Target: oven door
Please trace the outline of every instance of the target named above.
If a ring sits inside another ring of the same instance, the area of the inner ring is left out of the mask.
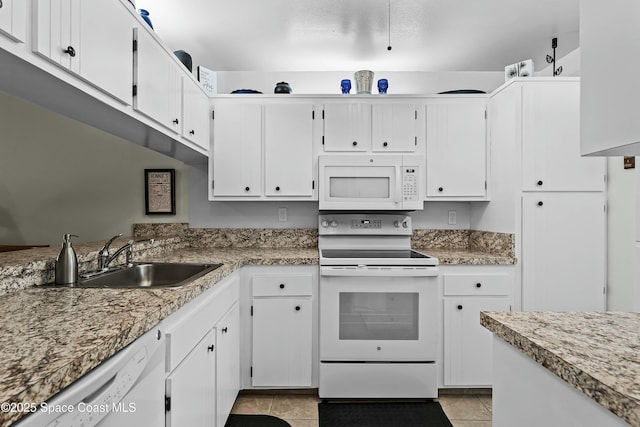
[[[375,361],[411,362],[434,362],[437,356],[437,267],[425,268],[381,267],[336,267],[322,266],[320,282],[320,360],[324,362],[337,361],[362,362]]]

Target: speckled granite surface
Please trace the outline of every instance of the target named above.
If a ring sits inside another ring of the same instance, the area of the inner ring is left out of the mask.
[[[2,324],[0,331],[0,402],[19,402],[40,404],[150,329],[164,318],[244,264],[264,265],[317,264],[317,249],[294,248],[262,249],[244,248],[240,249],[181,249],[167,254],[145,257],[148,261],[221,262],[224,266],[182,288],[161,290],[52,288],[34,287],[5,295],[0,301],[0,317]],[[0,426],[8,426],[22,414],[0,412]]]
[[[633,426],[640,426],[640,313],[566,313],[544,312],[482,312],[481,317],[481,324],[523,353],[607,409]]]
[[[135,251],[136,257],[163,253],[187,247],[198,248],[287,248],[291,247],[308,248],[317,248],[317,229],[190,229],[186,223],[160,223],[156,224],[134,224],[134,238],[157,237],[156,244],[141,243],[136,245]],[[415,230],[412,239],[412,247],[437,257],[441,264],[473,264],[477,265],[516,264],[513,248],[513,235],[509,234],[464,230]],[[52,247],[0,253],[0,295],[25,289],[31,286],[54,282],[54,260],[60,248]],[[104,243],[104,241],[73,245],[78,255],[80,274],[97,269],[98,252]],[[114,241],[112,246],[114,250],[127,242],[128,238],[124,237]]]
[[[0,321],[3,327],[0,331],[0,402],[40,403],[59,391],[131,342],[189,301],[243,265],[275,265],[318,264],[317,229],[189,229],[186,224],[151,224],[134,228],[136,237],[157,237],[155,244],[138,243],[133,260],[223,263],[222,267],[182,288],[165,290],[46,288],[36,286],[54,281],[54,260],[60,248],[40,248],[0,254]],[[469,231],[449,233],[431,233],[432,239],[424,237],[418,241],[426,245],[422,250],[439,258],[441,264],[513,264],[516,260],[511,256],[469,249]],[[78,255],[80,273],[96,270],[97,255],[104,242],[73,245]],[[9,425],[21,415],[16,413],[0,413],[0,427]],[[120,238],[113,243],[114,250],[126,243],[130,238]],[[450,245],[443,245],[448,235]]]

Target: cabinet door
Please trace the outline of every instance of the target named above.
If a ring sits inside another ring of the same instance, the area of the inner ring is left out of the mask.
[[[579,82],[550,82],[523,86],[522,97],[522,181],[523,191],[604,191],[605,160],[601,158],[580,157],[580,103],[579,96],[580,86]]]
[[[233,306],[219,322],[216,326],[217,359],[216,364],[216,377],[217,381],[216,392],[216,402],[217,419],[216,426],[224,426],[238,393],[240,389],[240,351],[239,346],[240,342],[239,327],[239,306],[237,301]]]
[[[287,387],[311,387],[312,375],[312,307],[311,298],[253,298],[253,341],[252,386]]]
[[[389,152],[414,152],[417,144],[417,106],[412,104],[388,103],[372,104],[372,151]]]
[[[24,42],[26,37],[27,19],[27,0],[2,0],[0,3],[0,33],[7,35],[12,39],[19,42]]]
[[[265,196],[313,196],[313,150],[312,120],[313,108],[311,104],[265,104]]]
[[[209,119],[210,115],[209,100],[207,96],[199,86],[194,81],[184,75],[182,78],[182,136],[209,152]]]
[[[426,108],[427,137],[426,141],[427,197],[484,197],[486,193],[486,121],[485,114],[486,108],[484,102],[473,102],[439,102],[429,103]]]
[[[640,38],[637,31],[638,19],[640,15],[640,2],[629,0],[615,1],[615,8],[611,2],[585,1],[580,3],[580,67],[581,109],[581,135],[582,153],[611,156],[640,155],[640,128],[638,96],[640,89],[640,81],[625,74],[612,76],[610,64],[615,64],[619,57],[618,52],[640,52]],[[624,59],[625,68],[633,70],[640,68],[640,55],[632,54]]]
[[[605,309],[606,218],[604,195],[596,193],[541,193],[525,195],[522,199],[522,309],[529,311],[600,311]]]
[[[173,62],[164,49],[145,28],[137,28],[137,57],[135,75],[137,94],[134,98],[134,109],[144,114],[177,133],[180,133],[181,83],[181,71],[177,63]]]
[[[189,354],[167,378],[166,383],[166,395],[171,399],[170,408],[166,413],[166,427],[194,426],[210,427],[215,425],[215,411],[216,398],[215,391],[216,377],[215,332],[212,328]]]
[[[444,305],[444,386],[490,386],[492,382],[492,333],[480,325],[480,311],[511,311],[511,300],[507,297],[494,297],[490,298],[478,297],[458,297],[454,298],[445,298]]]
[[[33,51],[70,70],[79,73],[79,58],[78,53],[80,49],[80,16],[81,0],[35,0],[33,4],[34,26],[34,35],[32,47]]]
[[[365,151],[369,150],[371,143],[371,105],[362,103],[337,103],[335,104],[324,104],[324,151]]]
[[[213,134],[213,154],[212,158],[213,180],[212,196],[261,196],[261,151],[262,117],[261,105],[253,104],[219,104],[214,107]]]
[[[132,103],[133,35],[133,19],[123,4],[118,1],[90,0],[82,0],[80,18],[80,45],[77,52],[80,62],[80,75],[99,88],[115,97],[128,105]]]

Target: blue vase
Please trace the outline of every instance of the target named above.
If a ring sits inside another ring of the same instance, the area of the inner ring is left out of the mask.
[[[386,94],[388,89],[388,80],[386,79],[379,79],[378,82],[378,90],[380,94]]]
[[[341,90],[343,94],[347,94],[350,92],[351,88],[351,82],[349,79],[345,79],[341,81]]]
[[[139,9],[138,12],[145,22],[149,25],[151,29],[153,29],[153,25],[149,17],[149,12],[145,9]]]

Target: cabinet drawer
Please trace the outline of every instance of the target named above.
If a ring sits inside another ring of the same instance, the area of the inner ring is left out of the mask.
[[[312,296],[312,288],[313,278],[311,274],[302,274],[300,275],[255,275],[253,278],[253,297],[284,296]]]
[[[513,275],[506,273],[493,273],[491,274],[466,274],[444,275],[444,295],[510,295],[512,290],[513,282]]]

